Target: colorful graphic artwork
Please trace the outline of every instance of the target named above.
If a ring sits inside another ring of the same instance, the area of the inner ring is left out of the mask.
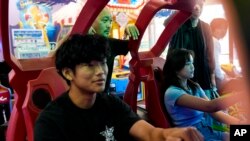
[[[46,1],[30,0],[17,0],[17,2],[16,4],[19,11],[20,12],[19,17],[20,18],[19,27],[21,29],[37,29],[42,30],[44,36],[43,36],[46,47],[53,49],[55,43],[59,32],[61,27],[60,28],[60,24],[56,23],[52,23],[52,17],[51,13],[52,9],[51,7],[52,1]],[[45,3],[48,2],[50,3]]]

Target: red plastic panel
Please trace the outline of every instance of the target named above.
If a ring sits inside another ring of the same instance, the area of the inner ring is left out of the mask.
[[[26,127],[23,113],[22,108],[27,92],[27,84],[29,80],[36,79],[42,70],[54,66],[54,58],[50,57],[43,58],[29,59],[16,59],[10,51],[9,28],[9,0],[0,0],[0,44],[3,48],[4,59],[11,67],[13,69],[9,75],[10,77],[10,84],[15,91],[15,96],[14,94],[15,101],[11,115],[8,125],[7,133],[6,137],[7,141],[22,141],[26,140],[27,133],[26,132]],[[108,2],[110,0],[104,0],[96,2],[96,0],[88,0],[85,5],[78,18],[73,28],[72,33],[85,33],[88,29],[95,18],[102,9]]]
[[[10,53],[9,30],[9,0],[3,0],[5,1],[0,1],[0,21],[1,19],[0,26],[0,44],[3,48],[4,60],[10,65],[13,70],[9,73],[10,79],[10,84],[15,91],[15,96],[14,94],[15,101],[9,122],[8,123],[7,136],[6,134],[7,141],[24,141],[26,137],[26,127],[25,127],[23,115],[21,107],[22,107],[23,103],[26,93],[27,89],[26,85],[29,79],[30,80],[36,78],[39,74],[41,69],[45,68],[52,65],[53,63],[52,59],[50,58],[43,59],[25,60],[18,60]]]
[[[41,89],[45,90],[50,93],[51,100],[55,99],[57,97],[67,90],[68,87],[65,80],[64,81],[60,75],[59,77],[59,75],[54,67],[51,68],[45,69],[40,73],[40,74],[37,79],[31,80],[29,81],[27,85],[28,87],[26,96],[22,107],[25,121],[27,132],[28,137],[28,141],[33,141],[33,134],[34,124],[36,119],[38,115],[41,111],[43,109],[38,108],[34,103],[33,98],[32,100],[32,95],[36,90]],[[40,99],[40,101],[43,101],[43,99]]]
[[[28,81],[38,77],[37,76],[39,75],[40,71],[28,72],[19,72],[18,74],[13,70],[12,70],[9,75],[10,79],[10,85],[14,88],[15,92],[14,97],[14,105],[11,114],[10,119],[8,123],[7,133],[6,137],[7,141],[24,141],[26,137],[26,129],[24,121],[24,119],[22,111],[22,107],[25,97],[27,90],[27,85]]]
[[[157,63],[157,61],[154,61],[164,50],[171,37],[177,30],[191,15],[191,10],[193,9],[195,2],[194,0],[167,0],[163,1],[151,0],[144,6],[137,20],[136,25],[140,32],[140,36],[138,40],[130,40],[129,44],[132,57],[131,61],[129,62],[131,74],[129,78],[129,83],[125,93],[124,99],[131,107],[135,112],[137,108],[137,90],[140,82],[144,81],[145,85],[145,101],[147,113],[149,119],[151,123],[158,127],[162,127],[165,128],[170,127],[170,123],[163,111],[161,104],[159,94],[160,96],[160,92],[158,89],[154,76],[153,67],[156,66],[162,67],[164,63]],[[138,52],[141,39],[149,23],[155,14],[157,12],[162,9],[175,9],[179,11],[174,14],[170,19],[155,45],[151,49],[150,51],[144,52]]]
[[[71,34],[78,33],[87,33],[88,30],[91,25],[95,19],[101,11],[106,5],[109,1],[110,0],[98,0],[98,2],[95,0],[88,0],[84,6],[78,17],[74,26],[71,32]]]

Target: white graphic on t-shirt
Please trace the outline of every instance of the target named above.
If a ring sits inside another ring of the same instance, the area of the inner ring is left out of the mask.
[[[107,125],[105,131],[100,132],[101,135],[105,137],[105,141],[116,141],[113,134],[114,128],[115,127],[108,128]]]

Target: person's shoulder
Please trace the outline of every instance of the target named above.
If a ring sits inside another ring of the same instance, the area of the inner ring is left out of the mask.
[[[203,24],[210,25],[208,23],[203,20],[199,19],[199,22]]]
[[[119,100],[119,98],[113,94],[99,93],[97,96],[98,99],[105,101],[115,101]]]
[[[170,86],[169,86],[167,90],[184,90],[182,88],[172,85]]]
[[[44,113],[48,112],[51,113],[61,113],[59,112],[63,110],[62,105],[66,103],[67,96],[67,92],[66,92],[64,93],[55,99],[48,103],[44,109],[41,111]],[[59,111],[57,112],[50,112],[52,111]]]
[[[97,95],[97,99],[98,103],[102,103],[103,107],[104,106],[110,107],[109,106],[113,107],[113,106],[118,104],[119,106],[120,104],[123,105],[124,103],[119,97],[114,94],[105,94],[101,93]]]
[[[203,91],[203,90],[199,84],[195,82],[196,90],[201,91],[199,92]]]
[[[182,95],[187,94],[183,89],[175,86],[170,86],[166,91],[164,96],[164,100],[166,104],[167,103],[170,105],[174,106],[176,102]]]
[[[202,27],[203,26],[204,26],[210,29],[210,25],[206,22],[200,19],[199,20],[199,21]]]
[[[168,87],[165,93],[168,95],[170,95],[175,94],[173,95],[178,94],[185,92],[182,88],[175,86],[172,85]]]

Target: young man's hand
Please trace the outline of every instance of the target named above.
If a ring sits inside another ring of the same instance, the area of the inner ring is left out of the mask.
[[[203,141],[204,139],[203,135],[195,128],[193,127],[188,127],[184,128],[170,128],[166,129],[163,131],[165,136],[163,137],[165,137],[165,141],[173,141],[171,140],[176,141]]]

